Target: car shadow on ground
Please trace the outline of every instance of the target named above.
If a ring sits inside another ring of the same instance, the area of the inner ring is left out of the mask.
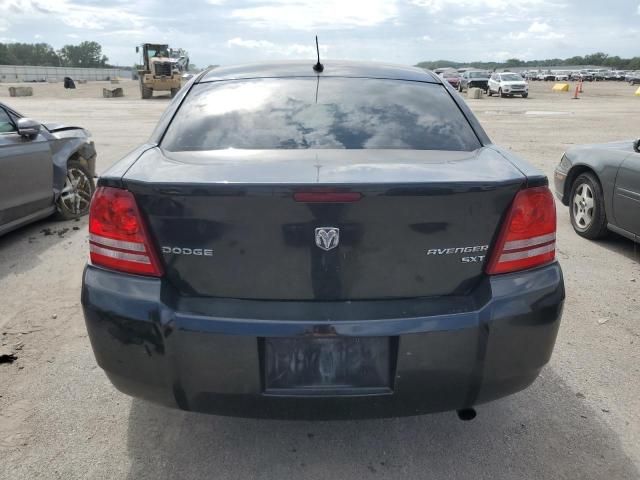
[[[624,256],[631,260],[640,263],[640,244],[620,235],[611,232],[606,238],[597,241],[599,245],[611,251]]]
[[[10,232],[0,237],[0,279],[12,274],[24,273],[38,266],[42,261],[46,251],[55,245],[65,242],[70,242],[69,237],[74,233],[87,230],[87,217],[74,221],[60,221],[50,218],[44,219]]]
[[[639,477],[639,472],[623,449],[617,436],[587,404],[583,395],[572,390],[548,367],[531,388],[514,396],[478,407],[478,417],[470,422],[462,422],[452,413],[380,420],[315,422],[238,419],[181,412],[153,405],[141,400],[134,400],[129,414],[128,447],[131,465],[128,479],[160,478],[255,478],[274,479],[297,478],[366,478],[375,477],[413,479],[586,479],[626,480]]]

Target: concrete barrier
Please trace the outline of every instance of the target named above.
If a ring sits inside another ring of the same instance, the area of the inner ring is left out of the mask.
[[[124,97],[123,89],[121,88],[109,89],[103,88],[103,97],[106,98]]]
[[[10,97],[14,97],[31,96],[33,95],[33,91],[32,87],[9,87],[9,93]]]
[[[557,83],[553,86],[552,91],[557,92],[568,92],[569,90],[569,84],[567,83]]]
[[[481,99],[482,97],[482,89],[478,88],[469,88],[467,92],[467,94],[468,98],[475,99]]]
[[[111,79],[110,82],[112,84],[118,84],[120,83],[119,79]]]
[[[85,79],[80,79],[75,81],[77,82],[75,83],[82,84],[86,84],[87,82],[87,80]]]

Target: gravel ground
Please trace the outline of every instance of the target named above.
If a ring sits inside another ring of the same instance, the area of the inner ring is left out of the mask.
[[[554,356],[538,381],[524,392],[478,408],[478,417],[472,422],[460,422],[452,412],[411,418],[342,422],[294,422],[240,419],[201,415],[170,410],[124,396],[113,389],[93,358],[81,313],[79,295],[82,269],[87,257],[86,218],[78,222],[42,221],[0,238],[0,345],[15,352],[17,361],[0,365],[0,479],[151,478],[380,478],[531,479],[640,479],[640,311],[638,304],[640,246],[616,236],[598,243],[581,239],[571,230],[566,207],[559,206],[558,254],[566,276],[567,302]],[[486,98],[468,101],[494,141],[527,158],[550,176],[564,149],[573,144],[611,141],[638,137],[640,100],[628,84],[586,83],[581,100],[572,100],[567,93],[550,93],[551,83],[533,83],[530,98]],[[168,101],[167,97],[141,101],[134,82],[124,81],[125,98],[101,99],[101,89],[111,85],[96,81],[66,92],[60,84],[34,84],[34,97],[9,99],[5,83],[0,86],[0,99],[32,118],[82,125],[93,132],[99,154],[98,171],[102,171],[148,136]]]

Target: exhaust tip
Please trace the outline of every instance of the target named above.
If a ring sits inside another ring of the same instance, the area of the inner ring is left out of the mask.
[[[457,410],[457,414],[459,419],[463,421],[469,421],[473,420],[476,416],[477,414],[475,409],[471,408],[467,408],[463,409]]]

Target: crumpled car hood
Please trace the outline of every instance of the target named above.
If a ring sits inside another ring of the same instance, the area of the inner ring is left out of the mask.
[[[41,124],[52,134],[57,138],[76,138],[80,137],[84,138],[88,138],[92,136],[89,131],[81,127],[77,126],[73,126],[50,122],[46,122]]]
[[[53,133],[57,131],[67,130],[74,129],[85,130],[81,127],[75,126],[71,126],[63,124],[51,122],[45,122],[47,123],[43,123],[43,125],[49,132]]]

